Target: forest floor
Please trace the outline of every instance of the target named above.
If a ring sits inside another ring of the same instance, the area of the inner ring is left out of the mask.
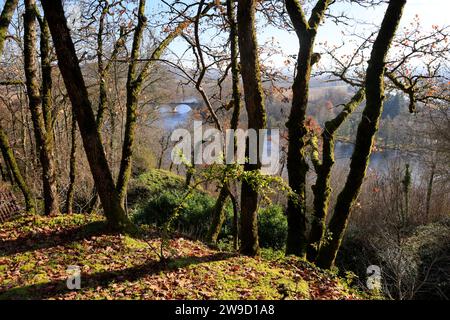
[[[188,240],[180,236],[175,236],[169,240],[166,263],[161,263],[158,254],[161,241],[149,227],[139,239],[104,232],[104,223],[101,216],[72,215],[49,218],[40,216],[24,217],[0,225],[0,299],[269,299],[360,299],[365,296],[348,286],[346,281],[329,272],[322,271],[307,263],[295,258],[268,259],[243,257],[232,253],[216,251],[197,241]],[[68,266],[79,266],[81,273],[81,290],[69,290],[66,284]]]

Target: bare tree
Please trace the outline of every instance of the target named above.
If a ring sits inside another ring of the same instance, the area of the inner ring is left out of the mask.
[[[108,223],[114,229],[122,231],[133,231],[134,227],[126,215],[124,210],[121,205],[120,199],[113,180],[102,144],[84,80],[80,69],[79,62],[66,20],[63,7],[61,1],[48,1],[44,0],[42,3],[52,36],[58,58],[59,67],[65,83],[72,105],[72,109],[76,116],[86,154]]]

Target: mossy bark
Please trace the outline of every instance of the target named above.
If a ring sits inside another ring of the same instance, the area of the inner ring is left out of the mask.
[[[312,65],[313,49],[318,26],[323,19],[325,12],[331,1],[318,1],[312,11],[309,21],[307,21],[303,10],[300,4],[297,0],[286,0],[286,8],[298,37],[300,49],[298,54],[296,76],[292,87],[293,97],[291,110],[287,124],[289,136],[287,160],[287,165],[289,184],[295,195],[289,198],[287,207],[288,231],[286,249],[286,254],[292,254],[301,257],[306,255],[307,244],[306,191],[306,176],[309,169],[306,157],[305,148],[306,144],[305,139],[308,131],[305,124],[306,114],[309,96],[309,89]]]
[[[362,102],[365,98],[365,88],[361,88],[353,97],[350,102],[346,104],[341,112],[332,120],[325,123],[325,127],[322,134],[323,147],[322,148],[322,161],[316,165],[315,169],[317,176],[315,184],[312,188],[314,196],[314,211],[311,223],[311,228],[308,240],[307,257],[309,261],[314,261],[315,259],[326,229],[326,221],[331,191],[330,183],[331,175],[331,171],[334,164],[334,145],[336,132],[341,125]]]
[[[52,111],[53,107],[52,86],[53,86],[52,75],[50,37],[51,39],[50,31],[48,27],[48,24],[44,17],[40,17],[37,12],[37,7],[36,9],[37,17],[40,28],[40,42],[41,64],[41,70],[42,80],[41,89],[42,109],[48,144],[53,145],[54,130],[53,129],[53,116]],[[52,157],[53,155],[53,147],[52,149]]]
[[[28,189],[23,179],[17,166],[16,160],[14,154],[11,149],[7,138],[6,134],[0,126],[0,141],[1,145],[0,146],[4,157],[6,176],[2,169],[2,176],[5,181],[7,176],[13,185],[14,183],[11,174],[11,162],[8,158],[12,158],[12,162],[16,165],[16,172],[23,183],[24,189],[20,188],[24,194],[27,210],[28,211],[33,210],[34,212],[34,208],[30,208],[30,210],[28,210],[28,206],[31,205],[32,207],[32,202],[27,201],[28,198],[31,199]],[[6,0],[4,6],[0,15],[0,57],[2,55],[9,26],[14,12],[18,4],[18,0]]]
[[[235,251],[239,250],[239,210],[240,212],[239,203],[235,195],[230,192],[230,197],[232,202],[233,210],[233,247]]]
[[[103,40],[105,29],[105,22],[110,6],[108,3],[103,3],[104,6],[101,12],[97,36],[97,68],[99,80],[99,98],[96,118],[97,128],[101,139],[103,142],[102,133],[105,115],[108,108],[107,79],[112,62],[116,59],[120,49],[125,41],[125,36],[122,28],[119,37],[114,45],[113,51],[106,64],[104,60],[104,44]],[[86,207],[86,213],[92,214],[98,206],[98,192],[94,185],[91,192],[92,197]],[[111,135],[111,141],[113,141],[113,135]]]
[[[211,225],[206,238],[208,242],[212,243],[216,243],[221,230],[223,224],[226,218],[225,210],[224,209],[229,193],[227,186],[223,186],[220,191],[216,202],[214,207],[212,220]]]
[[[21,173],[12,149],[9,143],[8,138],[2,127],[0,125],[0,147],[4,160],[7,165],[11,170],[14,178],[23,195],[25,203],[27,214],[35,214],[36,212],[31,192],[23,177]]]
[[[232,0],[227,0],[227,17],[230,30],[230,42],[231,54],[230,56],[231,64],[232,82],[233,112],[230,124],[230,129],[236,130],[238,126],[241,108],[241,95],[240,90],[239,67],[238,57],[239,53],[237,27],[235,13],[235,5]],[[221,189],[216,203],[212,221],[208,234],[207,239],[210,242],[215,243],[225,220],[225,215],[224,206],[229,195],[231,195],[229,185],[225,182]],[[237,146],[235,140],[234,149],[234,154],[236,154]],[[237,244],[237,239],[234,240]]]
[[[66,214],[73,214],[73,208],[74,196],[76,177],[77,172],[76,171],[76,158],[77,144],[76,140],[77,126],[76,117],[74,113],[72,116],[71,139],[71,145],[69,169],[69,184],[67,193],[66,198]]]
[[[107,108],[107,103],[108,101],[107,96],[106,79],[107,75],[107,71],[104,64],[104,60],[103,39],[105,20],[106,16],[108,12],[108,8],[106,5],[102,10],[99,22],[99,27],[97,35],[97,66],[99,78],[99,98],[97,114],[96,119],[98,130],[101,137],[104,115]]]
[[[107,220],[111,228],[119,231],[132,232],[137,231],[135,227],[130,221],[121,205],[119,198],[106,157],[100,137],[98,133],[95,117],[92,108],[85,83],[81,71],[73,42],[71,38],[61,1],[57,1],[43,0],[41,1],[49,26],[57,54],[59,66],[72,106],[73,112],[76,116],[88,162],[94,179]]]
[[[3,52],[4,46],[6,38],[8,32],[8,28],[10,24],[13,14],[18,4],[18,0],[6,0],[2,11],[0,17],[0,56]]]
[[[431,199],[432,194],[433,190],[433,186],[436,173],[436,164],[434,163],[432,163],[431,168],[431,170],[427,187],[426,200],[426,213],[425,211],[426,222],[430,221],[429,220],[430,215]]]
[[[24,30],[24,62],[28,100],[35,134],[36,144],[39,151],[39,156],[42,168],[42,176],[44,200],[44,210],[46,215],[55,215],[59,214],[59,203],[56,176],[56,167],[53,154],[53,140],[51,114],[51,71],[49,45],[49,38],[45,39],[46,32],[44,27],[41,31],[41,36],[42,78],[42,89],[39,85],[38,74],[38,65],[36,51],[36,43],[37,39],[36,26],[36,4],[34,0],[25,0]]]
[[[257,43],[255,13],[257,0],[243,0],[238,2],[238,11],[237,16],[238,28],[239,48],[241,60],[241,73],[243,81],[245,103],[248,116],[248,128],[258,131],[266,127],[266,115],[264,103],[264,96],[261,84],[260,66]],[[248,182],[243,181],[241,188],[241,211],[240,234],[241,243],[240,252],[245,255],[254,256],[259,254],[258,225],[257,219],[258,193]],[[256,164],[245,163],[244,169],[246,172],[260,170],[261,164],[259,159]],[[246,149],[246,153],[248,156],[250,146],[247,140]],[[256,147],[259,148],[259,141]],[[259,149],[257,154],[260,154]]]
[[[137,121],[137,109],[140,95],[143,83],[148,77],[153,65],[162,55],[173,40],[178,37],[190,23],[181,23],[175,30],[170,32],[162,42],[155,48],[138,75],[137,71],[140,49],[147,18],[145,16],[145,0],[140,0],[138,12],[138,23],[134,35],[130,61],[127,79],[127,98],[126,107],[127,111],[125,127],[124,140],[122,148],[122,155],[119,173],[117,180],[117,188],[122,205],[124,204],[127,191],[127,187],[131,174],[133,150],[135,138],[135,133]]]
[[[374,43],[366,74],[365,86],[366,90],[366,106],[362,115],[361,121],[358,127],[355,146],[350,165],[350,171],[343,189],[338,196],[334,212],[328,227],[328,231],[330,238],[321,246],[315,263],[320,267],[325,268],[329,268],[333,266],[347,226],[352,207],[359,193],[369,162],[375,135],[378,129],[379,123],[383,108],[384,94],[384,77],[386,58],[388,52],[402,16],[403,9],[407,0],[391,0],[387,9],[377,37]]]

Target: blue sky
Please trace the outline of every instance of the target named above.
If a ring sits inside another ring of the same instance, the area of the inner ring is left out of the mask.
[[[418,14],[425,30],[430,29],[433,24],[442,26],[450,24],[450,0],[408,0],[402,21],[402,26],[408,25],[414,18]],[[362,8],[356,5],[339,3],[333,5],[331,10],[335,13],[345,12],[350,17],[379,25],[382,20],[385,6],[376,8]],[[260,45],[264,43],[273,37],[278,41],[286,54],[296,54],[298,50],[298,42],[295,34],[273,28],[264,28],[258,32],[259,41]],[[342,29],[335,27],[337,26],[329,20],[319,30],[317,42],[328,41],[329,44],[339,44],[342,40],[341,33]],[[149,1],[147,9],[147,13],[158,13],[160,1]],[[180,41],[175,41],[171,48],[175,52],[183,50],[184,44]],[[276,64],[283,62],[281,57],[273,57]],[[363,31],[360,25],[357,30],[359,32]]]

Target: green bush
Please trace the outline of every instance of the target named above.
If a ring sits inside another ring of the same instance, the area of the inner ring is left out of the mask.
[[[278,205],[271,205],[264,208],[259,209],[259,215],[258,219],[259,223],[259,236],[260,246],[264,248],[271,248],[276,250],[280,250],[284,248],[287,236],[287,220],[284,211],[283,207]]]
[[[127,205],[133,209],[138,206],[141,206],[153,198],[165,191],[175,190],[176,191],[181,191],[185,190],[184,181],[182,177],[165,170],[156,169],[152,169],[135,178],[131,181],[127,197]]]
[[[133,180],[128,193],[128,204],[132,209],[134,222],[138,224],[147,224],[160,226],[167,222],[169,218],[182,201],[187,191],[183,178],[170,172],[164,170],[152,169]],[[173,228],[198,238],[204,238],[210,226],[216,198],[200,189],[194,191],[193,195],[186,200],[178,217],[173,224]],[[279,250],[284,248],[287,235],[287,221],[283,207],[276,205],[271,205],[259,210],[259,237],[261,247]],[[227,201],[225,208],[226,218],[219,239],[232,239],[232,222],[233,212],[231,202]]]
[[[170,218],[174,211],[182,202],[187,192],[183,179],[179,176],[164,170],[154,169],[139,176],[133,183],[128,196],[128,201],[131,205],[133,209],[133,220],[138,224],[151,224],[159,226],[163,225]],[[192,195],[184,202],[181,212],[174,222],[173,227],[178,230],[199,238],[205,237],[210,225],[216,199],[200,189],[194,191]],[[228,217],[222,231],[221,237],[230,235],[232,231],[231,221],[232,211],[231,205],[227,204],[225,210]]]
[[[187,199],[183,205],[179,215],[174,222],[173,227],[178,230],[200,238],[205,236],[211,223],[211,218],[213,213],[215,202],[214,198],[202,192],[196,192],[192,196]],[[167,190],[153,196],[145,203],[135,210],[134,221],[138,224],[153,224],[159,226],[163,225],[170,218],[174,211],[180,204],[186,193],[178,190]],[[230,223],[231,219],[227,219],[221,235],[225,236],[231,232],[231,227]],[[231,216],[232,211],[229,205],[226,209],[227,216]]]

